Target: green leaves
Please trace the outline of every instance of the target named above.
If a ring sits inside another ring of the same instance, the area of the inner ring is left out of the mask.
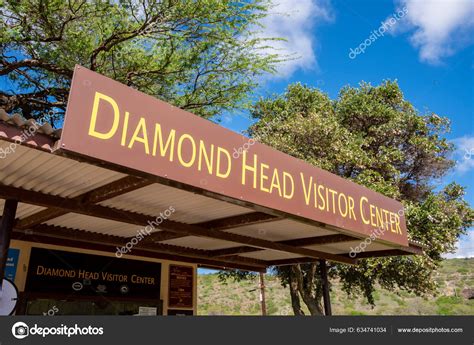
[[[358,266],[333,265],[329,272],[330,276],[341,281],[344,291],[350,294],[363,294],[370,303],[374,303],[373,294],[378,285],[389,290],[400,289],[421,294],[434,293],[436,286],[432,277],[442,258],[442,254],[452,252],[458,239],[474,223],[474,211],[463,199],[464,189],[456,184],[449,185],[440,192],[433,192],[437,178],[444,176],[453,164],[449,157],[454,147],[442,137],[449,129],[448,119],[432,113],[427,115],[419,114],[409,102],[405,100],[396,82],[387,81],[378,86],[362,83],[359,88],[343,87],[337,100],[332,101],[318,89],[296,84],[290,85],[283,95],[261,100],[255,105],[251,115],[258,120],[250,129],[250,134],[258,140],[296,157],[337,174],[404,203],[410,237],[427,245],[425,255],[361,260]],[[288,285],[292,275],[288,269],[276,268],[284,285]],[[313,266],[302,265],[303,275],[307,275]],[[317,275],[313,284],[320,285]]]
[[[154,96],[207,118],[217,115],[222,112],[247,107],[249,94],[257,84],[258,75],[272,71],[279,58],[274,55],[261,54],[265,39],[253,37],[260,19],[265,16],[269,5],[268,0],[238,1],[204,0],[192,1],[166,1],[126,0],[116,2],[98,0],[46,1],[41,0],[23,1],[6,0],[0,19],[0,25],[5,28],[0,35],[0,75],[4,75],[17,86],[17,97],[10,93],[3,93],[10,101],[0,106],[9,106],[8,111],[20,111],[26,117],[37,117],[50,109],[63,112],[67,101],[67,97],[39,97],[37,92],[59,87],[67,90],[75,63],[80,64]],[[19,61],[39,60],[42,66],[25,63],[16,69],[11,67]],[[58,74],[58,69],[68,71]]]

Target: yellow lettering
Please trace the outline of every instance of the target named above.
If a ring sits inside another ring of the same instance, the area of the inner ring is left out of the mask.
[[[347,217],[348,209],[347,200],[346,196],[342,193],[340,193],[338,197],[338,205],[339,211],[342,216],[342,217],[346,218]],[[344,208],[344,213],[342,210],[341,198],[343,200]]]
[[[300,173],[301,180],[302,182],[304,195],[305,197],[305,201],[306,205],[309,205],[311,194],[311,187],[313,178],[311,175],[309,181],[308,186],[305,185],[304,179],[304,175],[301,171]]]
[[[321,203],[319,206],[320,211],[321,210],[324,210],[326,206],[326,202],[322,193],[322,190],[324,190],[324,186],[323,185],[319,185],[318,188],[318,196],[320,197]]]
[[[253,165],[254,166],[247,165],[246,163],[247,155],[247,151],[243,150],[242,169],[242,185],[246,185],[246,171],[253,173],[253,188],[257,188],[257,155],[254,154]]]
[[[402,231],[400,227],[400,219],[399,215],[395,214],[396,228],[398,233],[401,234],[402,234]]]
[[[279,178],[278,170],[276,169],[274,169],[270,189],[270,193],[274,192],[273,191],[273,188],[276,188],[280,197],[282,196],[282,193]]]
[[[354,205],[355,203],[353,197],[349,196],[348,198],[349,202],[349,218],[353,219],[352,218],[353,216],[354,220],[357,220],[354,210]],[[361,211],[362,213],[362,208]]]
[[[129,113],[130,112],[125,112],[125,116],[124,125],[122,131],[121,146],[125,146],[126,144],[126,137],[128,129]]]
[[[38,275],[42,275],[44,271],[44,267],[40,265],[37,266],[37,270],[36,274]]]
[[[335,199],[335,195],[338,193],[334,190],[330,189],[327,190],[331,193],[332,197],[332,204],[333,214],[337,213],[336,212],[335,208],[336,204]]]
[[[217,163],[216,176],[220,177],[221,178],[226,178],[230,175],[231,167],[231,157],[229,152],[225,149],[221,147],[217,147]],[[224,154],[227,159],[227,169],[224,173],[220,171],[222,166],[221,163],[221,153]],[[255,185],[254,189],[257,186]],[[256,181],[255,179],[255,183],[256,185]],[[255,178],[256,180],[256,175]]]
[[[144,118],[140,118],[139,122],[136,128],[132,138],[128,146],[128,148],[132,148],[135,142],[136,141],[140,142],[144,144],[146,154],[150,154],[149,149],[148,137],[147,133],[145,120]],[[142,138],[138,136],[138,135],[141,130],[143,134]]]
[[[376,217],[375,214],[374,205],[371,204],[369,208],[370,210],[370,215],[371,225],[375,227],[377,227],[377,224],[375,222]]]
[[[169,161],[171,162],[173,161],[175,137],[175,133],[176,133],[174,129],[170,130],[170,132],[166,142],[166,144],[164,144],[162,131],[160,123],[156,123],[155,126],[154,143],[152,155],[156,156],[158,142],[160,146],[160,155],[164,158],[169,148]]]
[[[284,189],[283,197],[287,199],[291,199],[293,197],[294,193],[294,181],[292,175],[284,171],[283,174],[283,191]],[[289,178],[289,180],[291,183],[291,193],[288,194],[287,191],[287,182],[286,184],[287,178]]]
[[[363,202],[368,203],[368,199],[365,197],[361,197],[360,202],[360,211],[362,220],[364,223],[365,224],[370,224],[370,220],[366,219],[364,215],[364,213]]]
[[[383,214],[382,209],[375,207],[376,219],[377,227],[381,227],[380,228],[385,230],[385,226],[383,218]],[[388,224],[386,224],[387,228],[388,230]]]
[[[196,145],[194,140],[192,136],[188,134],[183,134],[179,139],[178,141],[177,152],[179,162],[185,167],[188,168],[192,166],[195,160],[196,156]],[[185,139],[188,139],[191,144],[192,149],[191,153],[191,157],[189,161],[187,163],[183,158],[183,143]]]
[[[263,186],[264,182],[264,181],[268,180],[268,176],[264,174],[264,170],[266,170],[270,167],[267,164],[261,163],[260,168],[260,189],[265,192],[270,192],[269,189]]]
[[[96,91],[95,95],[92,112],[89,130],[89,135],[97,138],[106,140],[111,138],[117,130],[119,125],[119,109],[117,103],[110,97]],[[114,120],[111,128],[108,132],[104,133],[98,132],[96,131],[96,127],[98,112],[99,104],[100,100],[106,101],[112,106],[114,113]]]
[[[397,231],[395,224],[396,221],[394,215],[395,217],[395,214],[391,212],[390,213],[390,228],[391,232],[392,232],[396,233]]]
[[[199,153],[198,166],[198,170],[201,171],[202,167],[202,158],[204,155],[204,159],[206,163],[207,169],[209,174],[212,174],[213,168],[214,145],[215,144],[211,144],[211,148],[210,159],[205,148],[205,146],[203,140],[200,140]]]
[[[388,225],[389,221],[387,217],[387,215],[389,212],[387,210],[383,209],[382,210],[384,214],[385,225],[386,223],[387,227],[388,229]],[[390,218],[390,223],[392,223],[392,218]]]

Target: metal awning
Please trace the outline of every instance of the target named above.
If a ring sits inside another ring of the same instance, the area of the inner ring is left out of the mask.
[[[133,246],[130,255],[194,262],[206,267],[233,268],[256,271],[263,271],[269,266],[311,262],[321,259],[351,264],[360,258],[399,255],[422,254],[421,244],[412,241],[406,246],[384,243],[375,240],[354,258],[350,254],[351,248],[359,246],[365,237],[351,234],[331,225],[283,216],[280,212],[248,203],[239,203],[232,200],[223,200],[174,185],[168,185],[131,174],[127,174],[54,153],[53,149],[60,138],[61,132],[23,120],[17,115],[9,116],[0,108],[0,208],[6,199],[17,199],[19,203],[12,239],[116,252],[114,251],[130,242],[147,224],[171,206],[176,210],[148,235]],[[25,139],[24,132],[32,126],[36,126],[36,132]]]

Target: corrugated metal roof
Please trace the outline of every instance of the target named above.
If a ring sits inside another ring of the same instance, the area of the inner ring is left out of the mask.
[[[161,243],[167,244],[186,247],[197,249],[214,250],[231,248],[240,246],[241,245],[233,242],[212,239],[200,237],[191,236],[181,238],[172,240],[164,241]]]
[[[23,203],[19,202],[17,210],[16,215],[19,219],[27,217],[45,209],[44,207],[38,206]],[[0,199],[0,210],[2,210],[4,205],[4,199]]]
[[[349,248],[355,248],[361,245],[363,239],[358,241],[352,241],[348,242],[336,243],[321,245],[305,246],[308,248],[320,251],[328,252],[334,254],[341,254],[348,253],[352,250]],[[383,250],[392,249],[392,247],[379,243],[375,242],[371,242],[370,245],[365,245],[362,251],[366,252]]]
[[[302,256],[300,255],[284,252],[268,250],[264,250],[262,251],[254,252],[243,254],[241,254],[241,256],[254,259],[262,260],[266,260],[270,261],[275,260],[284,260],[289,259],[302,258]]]
[[[176,210],[171,217],[173,220],[186,223],[196,223],[237,215],[248,213],[249,209],[196,194],[164,185],[154,184],[102,202],[101,205],[129,211],[137,212],[148,215],[152,217],[156,217],[171,206]]]
[[[143,228],[143,227],[132,225],[110,220],[103,219],[95,217],[71,213],[53,219],[46,222],[46,224],[74,229],[91,231],[97,233],[126,237],[131,237],[136,235],[139,230]]]
[[[279,241],[327,235],[335,234],[335,232],[288,219],[285,219],[276,221],[254,225],[250,225],[241,227],[237,227],[227,231],[228,232],[234,233],[247,236],[274,241]]]
[[[53,195],[70,198],[94,189],[113,181],[118,180],[126,175],[91,165],[33,149],[20,145],[15,148],[15,152],[9,154],[4,158],[0,160],[0,180],[3,184]],[[0,148],[9,144],[6,142],[0,141]]]

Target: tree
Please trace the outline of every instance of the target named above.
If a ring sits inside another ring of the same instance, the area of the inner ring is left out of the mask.
[[[12,86],[5,90],[0,90],[0,106],[8,112],[19,112],[26,118],[39,118],[50,112],[55,114],[52,123],[60,123],[64,113],[74,66],[79,64],[208,119],[216,115],[224,109],[228,111],[249,106],[248,95],[256,85],[257,75],[273,71],[280,58],[275,55],[264,53],[268,39],[256,38],[260,19],[265,16],[270,5],[267,0],[236,1],[208,0],[187,1],[175,0],[124,0],[116,1],[94,0],[30,0],[26,1],[10,0],[0,0],[0,79]]]
[[[432,113],[422,115],[405,99],[396,82],[387,81],[376,87],[363,83],[358,88],[344,87],[335,101],[317,89],[297,84],[290,85],[283,95],[259,100],[251,112],[257,121],[249,130],[249,134],[258,140],[282,151],[402,202],[405,208],[409,237],[426,245],[425,255],[405,256],[361,260],[358,266],[331,264],[328,273],[330,278],[339,279],[344,290],[349,294],[363,294],[369,303],[374,303],[373,293],[377,284],[388,290],[400,289],[419,294],[433,293],[436,287],[432,276],[442,259],[441,254],[454,251],[456,240],[474,223],[474,212],[463,199],[464,189],[453,183],[436,192],[435,187],[439,178],[445,175],[454,164],[450,157],[453,147],[443,136],[449,128],[449,120]],[[317,263],[275,268],[283,286],[289,286],[294,315],[303,315],[302,300],[312,315],[322,314],[322,287]]]

